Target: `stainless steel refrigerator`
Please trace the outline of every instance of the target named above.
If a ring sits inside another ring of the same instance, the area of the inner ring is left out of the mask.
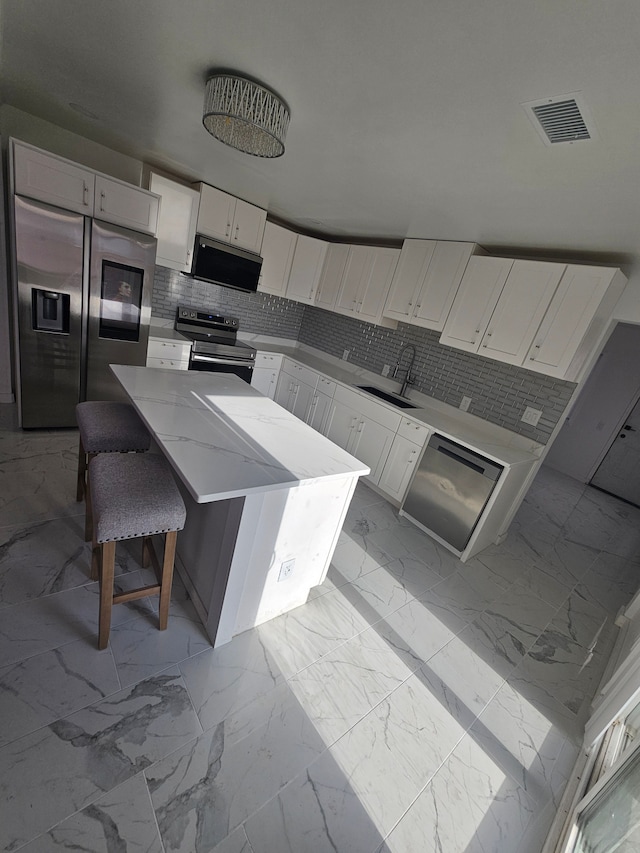
[[[110,363],[145,365],[156,247],[156,238],[18,196],[14,196],[14,219],[17,322],[17,394],[23,428],[75,427],[75,405],[82,400],[117,400],[125,398],[109,368]]]

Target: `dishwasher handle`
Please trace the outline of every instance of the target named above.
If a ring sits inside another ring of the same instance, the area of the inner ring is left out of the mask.
[[[472,470],[493,481],[497,481],[503,471],[503,467],[475,452],[437,434],[435,434],[429,442],[429,446],[434,450],[450,458],[456,462]]]

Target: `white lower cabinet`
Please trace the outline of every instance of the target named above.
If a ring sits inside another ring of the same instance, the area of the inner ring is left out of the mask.
[[[278,380],[274,400],[297,417],[306,422],[311,406],[318,378],[318,374],[311,370],[286,358],[284,358],[281,371]]]
[[[282,360],[282,356],[278,354],[258,353],[256,354],[255,365],[252,374],[251,385],[267,397],[274,399]]]
[[[148,342],[146,366],[151,367],[157,367],[173,369],[188,369],[191,346],[190,342],[180,343],[180,342],[150,337]]]
[[[274,399],[275,395],[278,377],[278,371],[270,368],[254,368],[252,372],[251,385],[257,390],[265,396]]]
[[[404,418],[395,437],[381,475],[379,483],[379,488],[399,503],[402,502],[431,431],[426,425],[419,424]]]
[[[319,432],[323,432],[333,399],[333,396],[323,393],[317,388],[314,393],[306,420],[309,426]]]
[[[364,416],[354,409],[334,400],[331,409],[326,434],[329,439],[342,448],[370,467],[371,472],[367,479],[376,484],[379,482],[383,467],[394,437],[394,431],[387,428]]]
[[[392,443],[401,421],[401,417],[389,408],[343,386],[337,386],[329,415],[325,434],[331,440],[371,468],[371,472],[367,479],[376,485],[378,483]]]
[[[427,425],[401,415],[388,406],[370,397],[339,384],[327,377],[289,358],[258,353],[251,383],[256,388],[371,468],[371,473],[366,479],[395,501],[401,503],[431,431]],[[269,366],[270,360],[276,359],[279,363]]]

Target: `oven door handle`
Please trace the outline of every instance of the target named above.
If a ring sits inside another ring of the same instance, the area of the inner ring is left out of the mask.
[[[222,364],[238,366],[244,366],[249,367],[253,366],[253,360],[228,359],[203,355],[192,354],[191,359],[192,361],[212,363],[213,364]]]

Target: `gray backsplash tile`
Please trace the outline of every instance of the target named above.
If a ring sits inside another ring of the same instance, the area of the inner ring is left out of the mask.
[[[263,293],[250,294],[200,281],[163,267],[156,266],[152,298],[152,313],[161,318],[175,320],[176,307],[181,304],[191,307],[210,308],[220,313],[239,317],[241,331],[297,340],[305,308],[302,304]]]
[[[403,344],[412,344],[417,349],[414,367],[416,390],[457,407],[464,395],[472,398],[469,412],[546,445],[575,388],[575,384],[441,345],[438,340],[440,333],[401,323],[397,330],[385,329],[344,316],[267,294],[248,294],[199,281],[162,267],[156,267],[151,309],[155,316],[174,320],[177,304],[209,308],[238,317],[242,331],[300,341],[339,358],[345,349],[350,349],[349,361],[380,375],[385,364],[394,366]],[[535,428],[519,420],[527,405],[542,410],[543,414]],[[403,362],[408,362],[408,353]]]

